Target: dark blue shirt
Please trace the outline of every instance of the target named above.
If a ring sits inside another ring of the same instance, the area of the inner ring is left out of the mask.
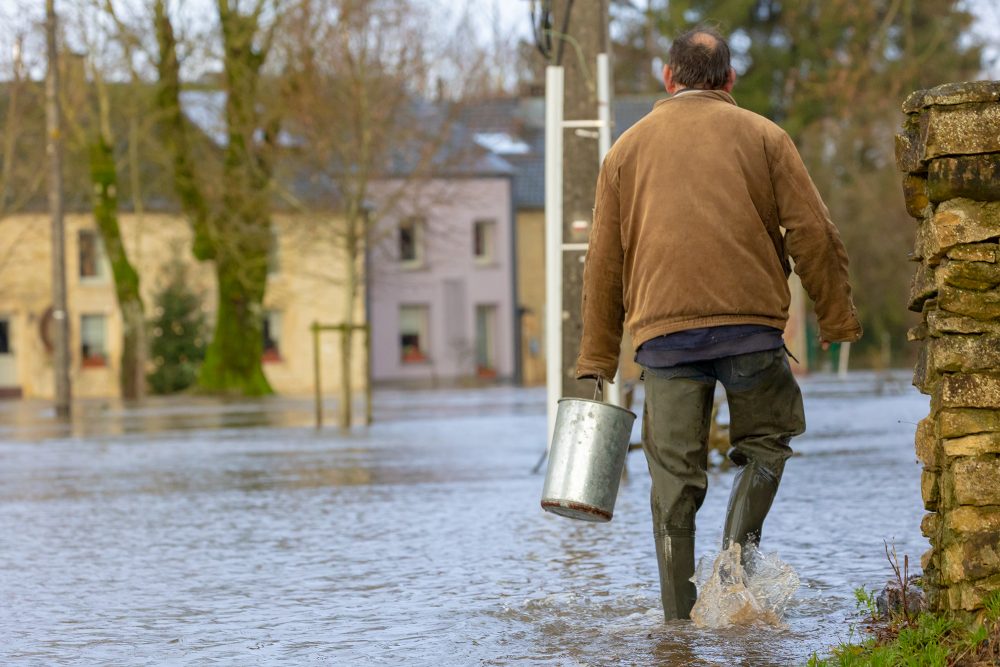
[[[729,325],[691,329],[657,337],[643,343],[637,350],[635,360],[643,366],[653,368],[665,368],[683,364],[709,360],[730,356],[779,348],[784,345],[781,330],[769,326],[749,324],[750,325]]]

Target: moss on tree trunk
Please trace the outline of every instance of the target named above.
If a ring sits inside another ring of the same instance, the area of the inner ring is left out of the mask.
[[[117,175],[112,148],[103,138],[98,138],[90,146],[90,174],[94,189],[93,211],[111,267],[116,296],[122,316],[124,327],[123,343],[120,364],[120,382],[122,397],[129,399],[141,398],[144,394],[145,340],[145,324],[144,309],[139,290],[139,276],[130,262],[122,241],[118,217],[117,186]]]
[[[256,289],[248,289],[246,278],[236,262],[221,260],[216,262],[216,273],[218,281],[218,309],[214,333],[198,376],[198,387],[204,392],[256,396],[271,394],[272,390],[263,372],[261,361],[263,347],[261,302],[263,298],[266,273],[257,282]]]

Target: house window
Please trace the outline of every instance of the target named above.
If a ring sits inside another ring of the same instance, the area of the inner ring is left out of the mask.
[[[480,263],[491,263],[495,261],[496,257],[495,252],[496,222],[493,220],[478,220],[474,222],[473,235],[473,251],[475,259]]]
[[[399,313],[400,343],[400,356],[402,363],[420,363],[428,361],[429,352],[428,341],[428,307],[424,305],[401,305]]]
[[[103,314],[81,315],[80,335],[81,345],[81,363],[83,367],[102,367],[107,365],[106,332],[106,318]]]
[[[496,333],[497,307],[493,305],[477,305],[476,310],[476,354],[477,374],[482,377],[496,377]]]
[[[280,346],[281,332],[281,313],[277,311],[267,311],[264,316],[262,324],[263,349],[262,356],[262,361],[267,362],[275,362],[281,360]]]
[[[98,280],[104,277],[105,254],[102,240],[96,230],[80,230],[78,236],[79,264],[79,278],[90,280]]]
[[[424,259],[424,239],[426,222],[423,218],[411,217],[401,221],[399,225],[399,251],[400,263],[405,266],[414,267],[422,266]]]
[[[12,352],[11,346],[10,321],[5,318],[0,318],[0,354],[11,354]]]

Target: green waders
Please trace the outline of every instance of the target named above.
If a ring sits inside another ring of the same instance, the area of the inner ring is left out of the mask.
[[[790,439],[804,431],[805,423],[800,390],[790,369],[784,350],[780,348],[661,369],[646,368],[643,428],[643,446],[652,479],[651,504],[662,600],[665,619],[688,618],[696,597],[695,586],[690,580],[694,572],[695,514],[703,503],[707,487],[707,444],[716,381],[721,382],[726,390],[730,416],[731,460],[740,466],[731,494],[724,533],[724,546],[759,542],[763,522],[779,485],[785,462],[791,454]]]

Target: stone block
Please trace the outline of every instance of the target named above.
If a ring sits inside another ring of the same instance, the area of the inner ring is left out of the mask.
[[[927,571],[933,567],[935,559],[935,550],[933,547],[922,553],[920,560],[922,570]],[[926,533],[925,536],[930,537]]]
[[[937,422],[938,436],[942,438],[955,438],[967,435],[982,433],[1000,432],[1000,411],[976,409],[950,409],[939,412]]]
[[[925,140],[929,115],[925,113],[913,113],[906,116],[904,120],[901,132],[895,136],[895,153],[897,165],[900,171],[915,174],[923,173],[927,171],[926,163],[923,158],[925,153]]]
[[[1000,336],[993,334],[981,334],[979,335],[953,335],[930,339],[927,344],[930,362],[930,371],[938,373],[989,371],[1000,367]]]
[[[948,512],[944,521],[944,526],[949,533],[959,536],[963,534],[985,532],[995,532],[1000,531],[1000,507],[983,507],[959,506]],[[925,518],[933,515],[927,514]]]
[[[964,82],[947,83],[929,89],[917,90],[908,95],[902,106],[903,113],[911,114],[933,105],[953,105],[974,102],[995,102],[1000,101],[1000,82],[994,81],[972,81]]]
[[[917,268],[912,279],[908,301],[908,309],[915,312],[922,312],[924,303],[928,300],[936,296],[938,291],[938,286],[935,272],[922,262]]]
[[[987,373],[977,373],[959,374],[944,375],[940,382],[940,408],[962,407],[975,408],[1000,408],[1000,376]]]
[[[904,195],[908,212],[915,217],[920,217],[930,202],[941,202],[955,198],[966,198],[979,201],[1000,201],[1000,153],[937,158],[930,161],[926,179],[911,175],[904,178]],[[917,179],[924,182],[924,191],[915,190],[916,185],[909,185],[915,191],[911,194],[907,189],[906,178]],[[920,208],[921,213],[916,216],[910,208],[922,204],[921,195],[929,201]]]
[[[987,458],[956,458],[949,472],[944,475],[940,487],[940,493],[951,507],[958,505],[968,505],[977,506],[1000,505],[1000,459],[991,457]]]
[[[1000,574],[1000,532],[988,531],[964,535],[961,539],[947,544],[941,551],[941,570],[943,582],[956,583],[971,580],[976,580]]]
[[[1000,202],[976,202],[969,199],[961,198],[947,201],[938,206],[934,215],[929,221],[929,225],[918,225],[915,253],[930,265],[936,265],[949,250],[957,245],[977,243],[1000,238]]]
[[[931,569],[925,569],[923,575],[924,591],[927,597],[929,609],[936,610],[941,610],[945,608],[942,599],[946,592],[941,589],[936,583],[932,583],[932,578],[935,582],[938,577],[936,568],[932,565]]]
[[[1000,249],[1000,245],[993,243],[980,243],[976,244],[965,244],[956,246],[950,249],[946,254],[949,259],[974,262],[984,262],[995,263],[997,260],[997,254]]]
[[[929,357],[926,343],[919,347],[914,368],[912,383],[921,393],[928,394],[932,394],[935,384],[936,378],[929,371]]]
[[[956,585],[946,588],[942,591],[945,595],[946,603],[946,610],[961,610],[961,590],[959,586]]]
[[[938,287],[948,285],[965,289],[980,291],[988,290],[1000,284],[1000,265],[988,262],[968,261],[958,261],[947,259],[933,272]],[[911,300],[913,295],[911,291]]]
[[[969,456],[978,456],[984,454],[1000,454],[1000,433],[993,432],[969,435],[957,438],[950,438],[942,440],[942,450],[945,455],[950,457]]]
[[[921,493],[925,509],[932,512],[936,512],[937,510],[940,498],[939,487],[939,475],[936,471],[924,470],[921,474]]]
[[[939,337],[950,334],[972,334],[987,333],[1000,334],[1000,321],[981,320],[962,315],[958,315],[939,310],[934,310],[927,313],[927,321],[928,333],[933,337]]]
[[[976,581],[964,582],[955,587],[959,592],[959,601],[957,605],[951,608],[958,610],[971,611],[975,611],[983,607],[983,602],[991,593],[1000,589],[1000,575],[995,575]]]
[[[919,422],[916,430],[915,439],[915,449],[917,457],[924,466],[929,469],[936,469],[939,464],[939,452],[938,439],[935,434],[936,426],[936,420],[932,417],[926,417]]]
[[[923,162],[941,156],[972,155],[1000,151],[1000,105],[995,102],[973,102],[961,104],[932,107],[922,112],[920,116],[927,116],[926,131],[922,136],[923,142]]]
[[[941,515],[935,512],[931,512],[926,514],[925,514],[921,521],[920,528],[922,535],[929,539],[933,540],[940,530],[941,520]]]
[[[928,216],[931,212],[927,178],[923,176],[915,174],[907,174],[903,176],[902,187],[906,209],[911,216],[918,219],[922,219]],[[939,171],[944,167],[938,167]]]
[[[926,261],[932,265],[936,265],[940,260],[940,255],[936,258],[932,256],[934,251],[934,239],[932,217],[926,217],[918,223],[915,235],[914,246],[913,252],[907,257],[912,261]]]
[[[938,307],[945,312],[981,320],[995,320],[1000,317],[1000,291],[996,290],[977,291],[959,288],[946,285],[939,289],[937,300]]]
[[[902,172],[919,173],[927,172],[927,161],[933,157],[967,155],[996,152],[1000,143],[1000,107],[997,103],[997,82],[982,81],[947,85],[912,93],[902,105],[906,114],[900,134],[896,135],[895,143],[897,165]]]
[[[918,342],[926,340],[929,336],[929,330],[926,322],[921,322],[921,323],[907,330],[907,341],[912,342]]]

